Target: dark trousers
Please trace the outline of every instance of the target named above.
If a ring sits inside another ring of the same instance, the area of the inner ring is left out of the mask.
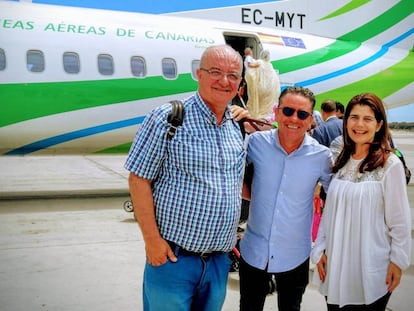
[[[347,305],[340,308],[339,305],[327,304],[327,310],[330,311],[385,311],[386,309],[387,304],[392,293],[388,293],[382,297],[374,302],[374,303],[367,305]]]
[[[272,274],[264,270],[261,270],[251,266],[240,257],[240,267],[239,271],[240,283],[240,311],[259,311],[263,310],[266,296],[269,292],[269,284]],[[300,265],[292,270],[279,273],[273,273],[275,278],[279,311],[299,311],[303,295],[309,280],[309,258]]]

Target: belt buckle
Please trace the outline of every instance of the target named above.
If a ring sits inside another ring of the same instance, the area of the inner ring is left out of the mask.
[[[204,259],[207,259],[213,254],[215,253],[212,251],[202,251],[204,252],[200,252],[199,256]]]

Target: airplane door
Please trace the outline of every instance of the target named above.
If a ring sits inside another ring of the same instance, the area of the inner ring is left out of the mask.
[[[263,49],[262,45],[258,37],[250,34],[236,33],[232,33],[226,32],[228,33],[223,33],[226,44],[227,44],[231,46],[243,56],[244,56],[244,50],[247,46],[248,47],[252,48],[254,55],[256,59],[260,56]]]

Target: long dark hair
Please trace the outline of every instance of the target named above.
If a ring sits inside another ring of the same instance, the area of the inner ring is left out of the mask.
[[[369,148],[369,152],[367,156],[362,162],[359,168],[359,172],[362,173],[365,171],[372,171],[379,167],[383,167],[388,157],[391,150],[390,143],[390,133],[387,121],[384,105],[381,99],[373,93],[365,93],[355,96],[350,100],[346,108],[343,121],[343,148],[332,169],[333,173],[335,173],[345,165],[355,151],[355,144],[349,136],[347,129],[348,118],[354,106],[358,105],[362,105],[370,107],[374,113],[375,118],[377,122],[383,122],[381,127],[374,137],[374,139]]]

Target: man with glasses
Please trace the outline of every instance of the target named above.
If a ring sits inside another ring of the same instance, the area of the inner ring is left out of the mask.
[[[278,311],[300,310],[302,297],[309,280],[309,259],[311,248],[311,228],[313,213],[313,201],[315,187],[319,180],[327,190],[331,177],[330,166],[332,162],[332,156],[329,148],[321,145],[306,133],[313,120],[312,113],[315,103],[314,94],[308,89],[300,87],[289,87],[282,92],[279,98],[279,106],[274,110],[278,128],[267,131],[256,132],[249,136],[247,152],[247,164],[253,166],[253,175],[250,191],[246,196],[251,198],[250,211],[246,230],[240,243],[241,257],[239,272],[240,278],[240,311],[263,310],[266,296],[269,291],[269,274],[274,276],[278,298]]]
[[[166,136],[169,125],[167,117],[171,111],[171,104],[166,104],[151,111],[147,116],[137,133],[124,167],[130,171],[129,184],[135,215],[144,238],[147,262],[144,269],[143,286],[143,310],[159,311],[195,310],[214,311],[221,310],[225,297],[230,262],[227,254],[236,243],[236,234],[240,213],[242,177],[245,159],[242,137],[238,123],[233,120],[228,106],[236,93],[240,82],[243,63],[240,54],[227,45],[207,48],[201,58],[197,74],[199,87],[196,93],[183,101],[184,111],[184,118],[182,126],[178,127],[172,139],[168,140]]]

